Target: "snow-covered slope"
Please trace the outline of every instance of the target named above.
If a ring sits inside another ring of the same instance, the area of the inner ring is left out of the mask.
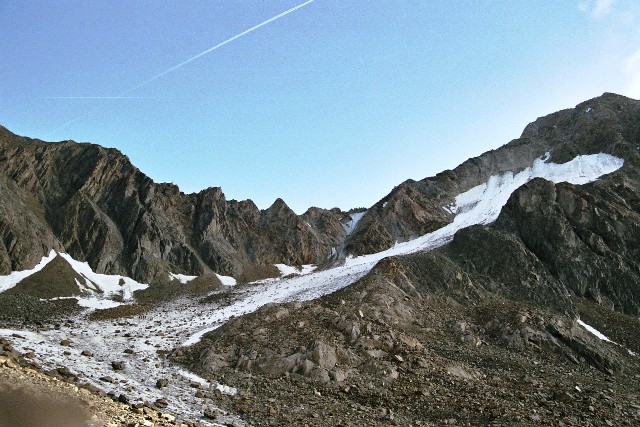
[[[457,196],[453,205],[444,208],[456,214],[453,222],[433,232],[407,242],[400,243],[389,249],[375,254],[348,258],[343,268],[348,268],[364,265],[372,267],[377,261],[389,256],[400,255],[437,248],[449,242],[458,230],[475,224],[488,224],[496,220],[502,208],[516,189],[534,178],[544,178],[555,183],[564,182],[575,184],[583,184],[594,181],[601,176],[615,171],[623,166],[623,160],[607,154],[595,154],[597,155],[578,156],[571,161],[564,164],[545,163],[548,155],[541,159],[537,159],[532,166],[514,175],[510,172],[500,175],[492,176],[487,183],[477,186]]]
[[[185,284],[192,280],[196,279],[199,276],[192,276],[180,274],[169,273],[169,280],[176,280],[183,284]],[[236,286],[236,279],[230,276],[227,276],[216,274],[217,277],[221,282],[224,286]]]
[[[26,278],[41,270],[57,256],[61,256],[84,281],[82,284],[75,279],[79,289],[89,296],[78,298],[78,302],[82,306],[93,308],[104,308],[116,306],[121,304],[112,300],[116,297],[126,301],[132,298],[133,292],[147,288],[148,284],[143,284],[124,276],[100,274],[93,271],[87,262],[80,262],[74,259],[69,255],[51,250],[49,255],[45,256],[33,269],[15,272],[5,276],[0,276],[0,292],[3,292],[14,287]]]
[[[28,270],[16,271],[4,276],[0,276],[0,292],[3,292],[14,287],[21,281],[26,278],[35,273],[41,270],[51,261],[55,258],[56,252],[52,250],[48,256],[43,257],[41,261],[33,268]]]

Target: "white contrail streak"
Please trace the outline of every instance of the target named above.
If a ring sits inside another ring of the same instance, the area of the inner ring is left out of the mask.
[[[258,29],[283,17],[311,3],[316,0],[308,0],[260,23],[242,32],[227,39],[204,51],[166,70],[131,88],[114,97],[68,97],[68,99],[122,99],[132,92],[140,88],[145,86],[158,79],[211,52],[220,48]],[[52,131],[49,135],[54,134],[80,119],[96,111],[97,110],[91,110],[67,122],[58,128]],[[65,97],[58,97],[62,99]]]
[[[51,96],[49,97],[42,97],[39,99],[172,99],[175,97],[168,97],[146,96]]]
[[[122,93],[120,96],[124,96],[136,90],[181,67],[217,49],[262,27],[291,13],[311,3],[316,0],[309,0],[301,4],[279,14],[248,29],[234,36],[229,38],[206,50],[172,67],[161,73],[156,75],[134,87]]]

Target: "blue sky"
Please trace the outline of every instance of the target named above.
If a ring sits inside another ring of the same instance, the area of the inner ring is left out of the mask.
[[[280,196],[299,214],[311,206],[349,208],[370,206],[403,181],[428,177],[519,136],[525,125],[539,117],[609,91],[640,99],[640,3],[629,0],[524,1],[315,0],[272,21],[266,21],[305,2],[288,0],[128,1],[66,0],[62,1],[0,0],[0,123],[16,133],[51,141],[70,139],[118,148],[156,182],[175,182],[184,192],[195,192],[210,186],[221,186],[228,199],[252,199],[263,209]],[[265,24],[193,60],[189,60],[261,23]]]

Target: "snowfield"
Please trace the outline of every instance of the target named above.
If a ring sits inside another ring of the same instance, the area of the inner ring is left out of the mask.
[[[47,369],[65,366],[85,380],[105,391],[128,396],[131,402],[164,398],[169,402],[168,410],[187,420],[199,420],[206,425],[219,425],[202,419],[203,401],[196,397],[189,383],[195,381],[226,393],[236,393],[233,389],[218,383],[212,384],[166,361],[162,355],[177,347],[195,344],[206,333],[219,327],[231,318],[255,311],[264,304],[314,299],[348,286],[367,274],[378,261],[385,257],[435,249],[451,241],[456,231],[471,225],[493,223],[513,191],[533,178],[540,177],[556,182],[583,184],[621,168],[624,160],[605,154],[578,157],[562,165],[546,163],[548,157],[536,160],[532,166],[516,174],[508,173],[491,177],[487,182],[457,196],[454,205],[443,207],[456,215],[452,223],[440,229],[411,241],[400,243],[383,252],[359,257],[348,257],[342,266],[315,272],[313,266],[306,266],[301,270],[284,265],[277,265],[282,277],[224,289],[234,303],[224,306],[219,303],[204,303],[186,298],[165,304],[148,313],[123,319],[89,321],[84,313],[55,329],[33,331],[0,329],[0,336],[10,337],[18,351],[35,351],[35,361]],[[147,287],[126,277],[101,275],[93,272],[87,264],[76,261],[66,254],[61,254],[82,277],[104,290],[104,295],[95,295],[82,300],[80,304],[91,309],[114,303],[110,298],[121,293],[127,299],[135,290]],[[0,292],[12,288],[21,280],[46,266],[56,255],[53,251],[33,269],[0,277]],[[353,214],[352,222],[344,227],[349,234],[354,229],[363,214]],[[124,361],[125,371],[113,371],[111,361]],[[169,379],[169,385],[161,390],[155,387],[156,381],[162,378]],[[194,277],[171,274],[176,279],[185,284]],[[236,285],[233,278],[219,276],[225,286]],[[229,416],[225,422],[243,425],[241,421]],[[61,347],[61,340],[71,340],[72,347]],[[92,351],[93,357],[80,355],[83,350]],[[106,376],[113,378],[113,382],[104,382]]]

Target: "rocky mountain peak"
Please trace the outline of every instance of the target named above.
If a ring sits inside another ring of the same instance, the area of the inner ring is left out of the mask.
[[[367,212],[356,232],[346,240],[348,251],[355,254],[373,253],[388,248],[394,244],[435,230],[452,221],[454,217],[442,208],[454,201],[456,196],[487,181],[490,177],[509,172],[517,173],[528,167],[539,157],[555,163],[565,163],[580,155],[606,153],[626,159],[625,173],[636,174],[630,169],[638,160],[638,142],[640,138],[640,102],[620,95],[606,93],[601,96],[584,102],[573,108],[564,110],[539,118],[527,126],[520,137],[499,148],[470,159],[453,169],[419,181],[408,180],[397,187]]]

